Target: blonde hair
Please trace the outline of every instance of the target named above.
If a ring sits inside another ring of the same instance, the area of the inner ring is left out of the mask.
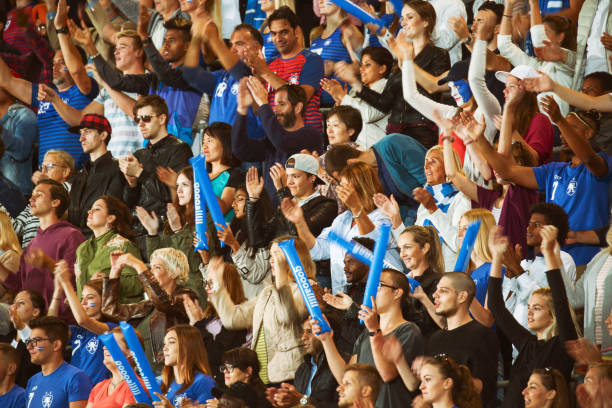
[[[8,214],[4,212],[0,212],[0,249],[4,251],[12,250],[21,256],[22,249],[17,236],[13,228],[11,220]]]
[[[455,165],[456,172],[460,174],[465,175],[460,157],[454,148],[451,148],[452,159]],[[435,145],[426,152],[425,159],[432,154],[438,151],[441,157],[444,166],[444,147],[441,145]],[[447,175],[445,180],[450,183],[450,181]],[[445,175],[447,173],[445,167]]]
[[[62,150],[50,150],[45,153],[44,159],[49,155],[53,155],[56,156],[62,166],[64,166],[70,170],[67,180],[71,178],[75,172],[75,162],[73,157],[68,153]]]
[[[170,277],[174,279],[181,284],[187,281],[190,270],[187,257],[182,251],[174,248],[161,248],[156,250],[151,254],[150,259],[157,258],[164,262],[168,271]]]
[[[429,249],[426,255],[426,258],[430,268],[436,273],[441,274],[445,272],[445,266],[439,236],[436,230],[433,226],[421,226],[413,225],[405,228],[401,235],[407,234],[411,234],[414,241],[416,243],[422,248],[424,247],[426,243],[429,244]]]
[[[488,244],[490,231],[496,226],[495,218],[489,210],[485,209],[473,209],[464,213],[461,219],[466,219],[470,224],[478,220],[482,222],[474,245],[473,254],[483,261],[486,262],[492,262],[493,257]]]
[[[551,289],[548,287],[543,287],[533,290],[530,296],[538,295],[544,297],[546,302],[546,305],[553,320],[552,324],[544,330],[544,337],[546,341],[553,337],[559,334],[553,298]]]
[[[278,237],[272,240],[272,244],[281,242],[290,239],[294,239],[295,247],[299,258],[306,274],[309,279],[315,280],[316,272],[316,266],[310,255],[310,251],[303,240],[295,236],[287,236]],[[280,261],[283,269],[288,275],[289,279],[293,282],[295,282],[294,277],[285,258],[284,255]]]

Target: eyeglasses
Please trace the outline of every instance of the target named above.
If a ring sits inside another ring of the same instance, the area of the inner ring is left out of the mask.
[[[235,368],[233,365],[224,365],[219,367],[220,372],[223,374],[226,372],[232,374]]]
[[[67,167],[59,164],[52,163],[48,163],[50,164],[42,164],[39,166],[39,170],[42,171],[46,171],[44,170],[50,171],[54,168],[56,167],[61,168],[65,168]]]
[[[398,289],[399,288],[385,283],[381,281],[380,281],[377,287],[377,291],[384,287],[390,288],[394,290]]]
[[[156,117],[160,115],[142,115],[140,116],[135,116],[134,119],[135,123],[138,124],[142,121],[145,123],[150,123],[153,117]]]
[[[50,341],[52,340],[48,338],[44,338],[36,337],[37,338],[32,338],[25,340],[26,349],[27,348],[29,348],[31,344],[32,347],[36,347],[40,341],[42,341],[46,340]]]

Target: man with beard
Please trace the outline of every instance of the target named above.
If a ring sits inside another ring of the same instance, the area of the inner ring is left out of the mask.
[[[39,151],[38,162],[42,163],[45,153],[50,150],[62,150],[67,152],[74,158],[78,169],[87,157],[83,152],[78,138],[68,131],[69,124],[62,119],[51,103],[45,100],[51,88],[43,84],[34,84],[26,80],[14,77],[5,62],[0,57],[0,87],[10,90],[11,94],[23,102],[37,108],[37,118],[39,133]],[[89,104],[97,95],[99,91],[98,84],[87,76],[78,78],[73,77],[64,60],[63,52],[58,49],[53,58],[53,83],[56,87],[58,96],[68,105],[80,110]]]
[[[481,393],[482,406],[488,408],[496,407],[496,381],[498,349],[498,341],[494,331],[482,325],[470,317],[469,308],[475,296],[476,288],[473,280],[466,274],[462,272],[448,272],[442,277],[433,296],[434,300],[435,313],[446,318],[447,329],[442,329],[433,333],[426,345],[426,355],[431,356],[443,354],[451,358],[459,364],[466,365],[472,374],[476,390]]]
[[[274,108],[268,102],[268,93],[258,78],[252,76],[243,78],[240,82],[237,106],[237,114],[232,130],[232,151],[235,156],[243,161],[263,162],[264,184],[269,196],[273,198],[273,202],[277,205],[276,190],[269,170],[277,163],[285,163],[290,156],[299,152],[304,149],[321,153],[323,149],[323,139],[320,131],[310,126],[305,126],[303,116],[307,100],[305,91],[299,85],[284,85],[276,91],[274,99]],[[248,134],[247,117],[249,106],[258,105],[257,113],[260,118],[266,137],[262,140],[249,139]]]

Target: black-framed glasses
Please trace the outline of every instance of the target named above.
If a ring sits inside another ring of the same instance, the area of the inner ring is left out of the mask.
[[[227,372],[230,374],[232,374],[235,368],[233,365],[229,365],[227,364],[219,367],[220,372],[223,374],[226,372]]]
[[[399,288],[385,283],[381,281],[380,281],[377,287],[377,291],[381,289],[383,287],[392,288],[390,289],[395,290]]]
[[[31,344],[32,347],[36,347],[40,341],[46,341],[44,340],[51,341],[51,339],[47,338],[35,337],[37,338],[30,338],[24,341],[26,348],[29,348]]]
[[[160,115],[141,115],[139,116],[135,116],[134,119],[135,123],[138,124],[142,121],[145,123],[150,123],[153,117],[156,117]]]

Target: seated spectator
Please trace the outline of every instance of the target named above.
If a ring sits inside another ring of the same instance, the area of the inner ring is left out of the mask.
[[[70,271],[65,261],[61,261],[56,264],[54,272],[55,276],[55,284],[53,300],[49,306],[48,316],[57,316],[60,296],[64,294],[74,316],[77,325],[69,325],[69,341],[72,347],[71,364],[85,372],[93,383],[96,384],[110,377],[110,373],[103,365],[104,352],[98,336],[112,330],[117,324],[109,321],[102,313],[102,284],[100,280],[90,281],[83,287],[80,300],[70,280]]]
[[[0,346],[0,381],[3,386],[3,393],[0,397],[0,403],[7,407],[13,407],[18,408],[25,407],[25,390],[15,383],[16,374],[19,368],[20,359],[17,351],[8,344],[2,343]]]
[[[215,384],[208,362],[208,356],[198,329],[187,325],[180,324],[167,329],[164,339],[164,357],[165,365],[162,371],[162,381],[160,385],[162,393],[162,401],[169,403],[176,408],[181,408],[184,400],[190,400],[195,403],[204,402],[212,398],[211,391]]]
[[[52,299],[53,285],[53,270],[56,262],[62,259],[67,261],[71,268],[71,275],[74,280],[72,269],[76,258],[76,249],[85,240],[80,230],[68,222],[60,220],[69,205],[69,196],[65,188],[59,183],[50,179],[40,180],[34,190],[30,202],[32,215],[38,217],[40,221],[40,226],[35,237],[22,253],[18,272],[12,275],[5,270],[0,269],[0,281],[14,293],[24,289],[32,289],[41,293],[46,302],[50,303]],[[72,314],[66,304],[61,303],[58,315],[68,322],[72,322]]]
[[[93,232],[93,236],[78,247],[76,253],[76,294],[80,296],[84,286],[93,278],[107,277],[111,268],[110,256],[112,252],[117,250],[131,254],[140,260],[140,251],[133,241],[133,233],[131,227],[131,215],[127,207],[117,198],[107,195],[103,195],[93,203],[88,215],[88,226]],[[134,303],[142,300],[143,290],[136,273],[133,269],[127,267],[122,270],[120,282],[121,290],[121,303]]]
[[[23,104],[16,102],[15,98],[5,88],[0,88],[0,124],[2,128],[1,136],[5,149],[4,154],[0,160],[0,173],[18,187],[22,195],[26,196],[30,194],[33,187],[31,180],[33,165],[33,161],[38,159],[33,157],[34,153],[34,145],[37,141],[38,129],[35,113]]]
[[[425,149],[420,143],[413,139],[399,134],[393,134],[385,137],[364,152],[346,145],[333,147],[324,155],[325,169],[327,174],[324,178],[328,184],[327,189],[331,190],[337,187],[340,172],[349,164],[356,161],[361,161],[376,169],[378,174],[378,178],[386,195],[393,195],[399,205],[400,213],[398,219],[392,222],[405,220],[406,224],[410,225],[414,223],[418,203],[411,197],[414,189],[423,185],[426,180],[423,168],[425,160]]]
[[[338,385],[328,365],[321,341],[313,334],[310,319],[309,317],[303,322],[303,330],[302,339],[305,351],[304,360],[296,370],[294,384],[283,383],[280,388],[269,387],[266,394],[275,407],[284,408],[299,405],[310,405],[316,407],[337,407],[338,396],[336,390]]]
[[[93,408],[99,405],[110,408],[121,408],[136,402],[134,397],[119,369],[107,349],[103,351],[103,363],[106,369],[111,372],[111,377],[96,384],[91,391],[86,408]],[[117,344],[134,370],[136,372],[135,362],[124,336],[121,328],[116,326],[111,331]],[[140,332],[135,330],[136,335],[142,347],[145,348],[145,342]],[[140,380],[142,384],[144,389],[144,382]]]
[[[136,329],[142,332],[145,339],[145,353],[155,372],[159,374],[163,365],[163,343],[162,338],[167,328],[177,324],[186,323],[188,319],[183,304],[184,296],[195,297],[195,293],[189,289],[180,286],[188,277],[188,265],[186,257],[181,251],[171,248],[163,248],[156,251],[150,257],[150,269],[141,261],[131,254],[118,251],[111,254],[111,269],[108,278],[104,278],[102,297],[102,313],[116,321],[126,321],[133,324]],[[148,298],[137,303],[125,304],[120,303],[121,292],[120,287],[120,280],[121,270],[126,266],[133,268],[138,274],[139,279]]]
[[[412,322],[405,320],[406,314],[411,304],[409,300],[410,286],[406,277],[400,272],[390,269],[384,269],[381,275],[376,298],[371,309],[362,304],[358,317],[364,321],[365,328],[355,344],[353,353],[349,360],[349,364],[357,363],[365,363],[375,366],[383,381],[376,403],[376,407],[401,407],[408,406],[412,401],[411,394],[402,381],[401,374],[391,358],[384,350],[381,343],[385,343],[385,338],[395,337],[401,345],[399,354],[408,367],[412,364],[412,360],[423,351],[424,343],[418,326]],[[329,366],[336,380],[343,384],[342,380],[348,365],[340,354],[333,341],[333,332],[320,333],[321,328],[315,319],[311,320],[313,333],[321,340]]]
[[[92,232],[87,224],[89,209],[100,196],[107,195],[121,199],[127,184],[122,174],[117,161],[107,149],[111,136],[112,130],[108,121],[105,117],[95,114],[87,114],[82,117],[79,125],[69,128],[69,132],[80,134],[80,139],[84,154],[89,155],[89,159],[83,164],[83,168],[72,177],[72,187],[70,191],[71,200],[68,212],[68,218],[71,223],[80,228],[86,235],[90,236]]]
[[[386,135],[386,130],[389,114],[385,114],[357,97],[354,88],[347,92],[337,80],[323,78],[322,83],[322,88],[333,97],[337,105],[353,107],[359,111],[362,121],[362,130],[354,141],[363,149],[369,149]],[[394,65],[393,57],[389,51],[382,47],[370,47],[364,48],[361,52],[361,62],[359,73],[363,85],[379,93],[383,91]],[[328,118],[332,117],[330,112]]]
[[[577,339],[577,335],[563,284],[561,268],[560,247],[557,237],[557,229],[551,225],[546,225],[539,230],[542,238],[542,251],[546,260],[547,271],[546,275],[551,288],[541,288],[533,291],[529,299],[526,328],[515,319],[505,307],[501,289],[501,280],[502,274],[501,265],[504,254],[508,249],[508,240],[498,231],[490,237],[489,244],[493,257],[489,289],[489,304],[498,327],[519,351],[512,367],[508,387],[505,389],[503,407],[514,407],[524,399],[521,390],[530,388],[528,376],[534,369],[552,367],[556,369],[569,381],[574,363],[565,350],[565,342]]]
[[[329,143],[328,148],[336,145],[351,144],[353,147],[360,148],[357,140],[362,130],[362,120],[361,115],[358,110],[351,106],[333,106],[329,111],[326,118],[326,132]]]
[[[376,402],[382,383],[380,376],[375,367],[368,364],[353,363],[346,366],[342,380],[337,390],[339,396],[338,407],[345,408],[351,408],[363,403],[363,406],[373,406]]]
[[[570,403],[568,387],[565,379],[559,371],[553,368],[545,368],[543,369],[534,369],[525,388],[522,393],[525,404],[525,408],[536,408],[541,407],[550,408],[554,407],[565,408],[570,408]]]
[[[216,387],[212,389],[212,393],[215,398],[214,400],[209,400],[209,405],[214,405],[218,400],[218,406],[224,406],[240,408],[245,408],[260,407],[257,395],[251,386],[242,382],[237,382],[228,388],[224,388]]]
[[[421,395],[416,400],[434,406],[441,404],[446,404],[461,407],[480,407],[480,397],[474,388],[473,379],[469,369],[464,365],[457,365],[452,358],[442,355],[427,360],[420,369],[421,381],[420,387]]]
[[[1,211],[0,212],[0,251],[2,252],[0,255],[0,268],[12,274],[17,274],[19,269],[20,259],[22,251],[18,238],[13,229],[9,215]],[[0,284],[0,302],[10,304],[13,302],[13,293],[2,284]]]
[[[206,299],[202,282],[202,276],[199,270],[201,259],[193,250],[195,229],[193,185],[193,168],[185,167],[178,172],[178,176],[174,177],[174,188],[176,192],[173,196],[172,203],[168,203],[165,222],[161,226],[160,219],[155,211],[149,213],[142,207],[136,207],[136,215],[147,232],[146,243],[146,255],[150,259],[153,252],[160,248],[166,248],[171,247],[179,250],[185,254],[189,263],[189,276],[184,285],[198,294],[198,298],[201,304],[205,304]]]
[[[32,176],[32,182],[36,185],[41,179],[52,179],[62,184],[68,192],[72,184],[68,181],[75,172],[75,166],[74,159],[66,152],[59,150],[51,150],[46,153],[39,171],[34,172]],[[13,226],[21,242],[22,248],[26,248],[29,243],[36,235],[40,222],[39,218],[32,215],[29,201],[27,205],[18,216],[13,219]]]
[[[128,207],[133,208],[137,205],[142,207],[148,211],[154,211],[160,216],[166,216],[166,204],[171,202],[171,195],[167,186],[157,176],[157,167],[170,168],[176,172],[188,165],[188,161],[192,154],[190,147],[168,132],[169,115],[168,108],[164,99],[157,95],[150,95],[140,99],[134,106],[133,114],[143,136],[150,143],[147,147],[136,151],[133,155],[120,159],[119,165],[128,183],[124,197]],[[143,227],[138,222],[135,228],[136,235],[143,235]]]
[[[482,325],[470,317],[469,311],[476,292],[476,286],[473,280],[466,274],[462,272],[447,272],[440,280],[434,294],[436,314],[446,318],[447,329],[434,332],[430,337],[425,348],[426,355],[433,356],[443,353],[457,362],[468,367],[473,376],[476,389],[480,394],[483,407],[496,407],[496,378],[498,354],[498,342],[494,331]]]
[[[306,95],[302,87],[294,85],[287,85],[280,88],[274,93],[274,109],[268,104],[269,97],[266,90],[256,77],[247,77],[240,81],[238,100],[237,115],[232,130],[232,152],[243,161],[262,161],[265,186],[273,202],[276,203],[275,189],[269,172],[275,163],[285,163],[290,156],[303,150],[314,151],[321,153],[323,149],[322,135],[318,129],[306,125],[304,121],[304,108],[307,102]],[[249,133],[246,117],[247,109],[254,104],[260,105],[256,112],[260,117],[266,136],[265,140],[257,140],[248,137]]]
[[[289,199],[284,199],[281,208],[285,218],[295,224],[299,236],[310,250],[310,254],[314,260],[330,260],[332,294],[345,290],[346,282],[344,271],[344,258],[346,251],[338,245],[333,245],[328,239],[328,234],[332,231],[345,239],[349,239],[355,236],[365,236],[375,240],[379,234],[378,226],[384,222],[388,222],[388,218],[381,210],[377,209],[372,198],[373,194],[382,192],[382,187],[376,176],[375,171],[365,163],[355,163],[344,168],[339,176],[340,182],[337,191],[338,195],[348,209],[335,218],[331,226],[324,228],[318,236],[313,235],[308,226],[302,207],[294,201]],[[401,263],[395,250],[396,242],[391,236],[387,246],[387,258],[397,269],[401,269]]]
[[[31,377],[26,388],[26,392],[29,403],[34,405],[55,408],[63,407],[80,408],[86,407],[89,394],[92,388],[90,380],[85,372],[65,362],[64,357],[64,350],[67,344],[69,329],[65,322],[56,317],[40,317],[30,322],[32,332],[26,343],[32,362],[41,366],[41,372]]]
[[[255,392],[257,396],[257,406],[260,408],[266,408],[271,406],[270,402],[266,399],[266,388],[259,376],[260,366],[256,351],[243,347],[226,350],[223,354],[222,358],[223,364],[218,368],[223,379],[221,382],[217,381],[218,384],[224,383],[227,388],[239,382],[249,385]]]
[[[272,241],[270,261],[275,284],[267,286],[254,298],[241,304],[234,303],[225,287],[223,277],[223,261],[219,258],[212,259],[208,267],[208,276],[213,282],[214,293],[209,296],[209,300],[214,306],[224,327],[234,330],[252,328],[253,337],[251,346],[257,353],[261,367],[260,376],[264,384],[277,383],[294,380],[296,368],[301,364],[303,354],[299,332],[299,323],[306,315],[306,308],[283,253],[276,243],[290,237],[279,237]],[[311,284],[314,285],[315,267],[307,247],[301,239],[295,239],[296,250]]]

